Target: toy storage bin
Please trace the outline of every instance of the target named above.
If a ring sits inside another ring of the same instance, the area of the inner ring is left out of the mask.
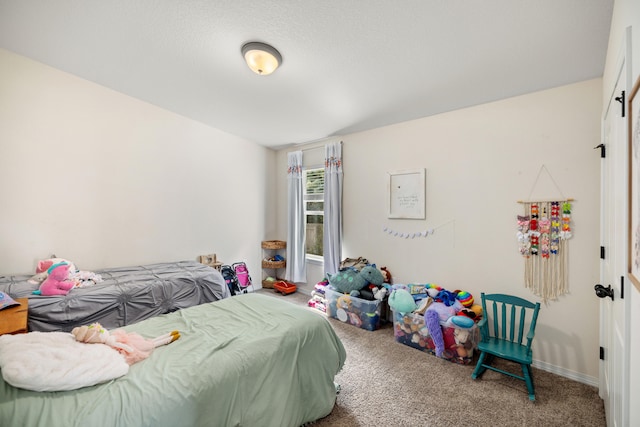
[[[371,331],[377,330],[380,326],[381,320],[381,311],[382,301],[376,300],[372,301],[366,300],[341,293],[327,285],[325,289],[326,311],[327,316],[334,318],[346,323]]]
[[[409,313],[405,314],[398,312],[392,311],[393,315],[394,337],[397,342],[435,355],[435,345],[426,326],[422,315],[415,313]],[[470,329],[455,328],[441,324],[444,343],[444,350],[442,358],[460,364],[472,364],[475,349],[479,340],[479,330],[475,324]]]

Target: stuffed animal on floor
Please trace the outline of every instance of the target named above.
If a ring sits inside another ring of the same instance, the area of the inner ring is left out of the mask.
[[[64,262],[55,264],[50,267],[47,272],[47,277],[40,286],[38,291],[33,292],[45,296],[62,295],[66,295],[75,285],[74,281],[68,280],[70,265]]]
[[[359,291],[370,283],[379,286],[383,284],[384,279],[381,272],[376,268],[375,264],[364,267],[360,272],[350,268],[340,271],[334,275],[327,273],[327,277],[332,287],[340,292],[349,294],[355,291]]]
[[[175,330],[171,332],[152,339],[146,339],[135,333],[128,333],[121,329],[110,332],[98,323],[94,323],[87,326],[76,327],[71,332],[77,341],[87,343],[100,343],[105,344],[113,348],[124,356],[126,362],[130,365],[147,358],[156,347],[168,344],[180,338],[180,333]]]

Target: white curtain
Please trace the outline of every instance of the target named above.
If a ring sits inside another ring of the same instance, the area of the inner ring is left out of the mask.
[[[306,283],[306,262],[305,237],[306,225],[304,213],[302,159],[302,151],[297,151],[288,153],[288,168],[287,172],[288,182],[288,221],[286,270],[285,279],[295,283]]]
[[[324,216],[323,237],[324,263],[325,273],[335,274],[338,271],[342,256],[341,248],[342,244],[342,200],[343,178],[342,155],[341,151],[342,142],[329,144],[325,146],[325,166],[324,189]]]

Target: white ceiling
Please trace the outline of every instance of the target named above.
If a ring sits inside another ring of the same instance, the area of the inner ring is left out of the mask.
[[[0,47],[266,146],[276,147],[360,131],[602,76],[614,0],[171,0],[0,0]],[[246,41],[261,41],[274,45],[283,55],[283,65],[271,76],[260,76],[248,70],[239,51]]]

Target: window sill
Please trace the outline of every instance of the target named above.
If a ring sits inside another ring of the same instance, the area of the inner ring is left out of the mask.
[[[323,257],[322,257],[315,255],[306,255],[306,261],[308,264],[319,265],[324,265],[324,262]]]

